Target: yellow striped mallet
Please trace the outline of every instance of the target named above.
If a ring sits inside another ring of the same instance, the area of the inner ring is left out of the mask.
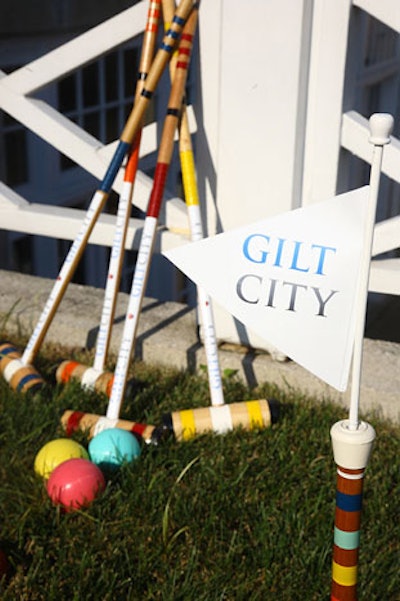
[[[155,440],[172,433],[177,440],[188,440],[194,436],[210,431],[218,433],[224,433],[238,427],[246,429],[263,428],[268,427],[278,419],[278,403],[274,400],[254,400],[231,404],[225,404],[212,305],[212,300],[202,287],[197,287],[198,302],[203,328],[211,402],[209,407],[177,411],[164,415],[162,424],[152,433]],[[191,238],[193,242],[204,238],[193,150],[186,107],[184,102],[179,127],[179,149],[185,201],[187,206]],[[163,13],[165,21],[172,18],[175,7],[175,0],[162,0]],[[173,79],[176,52],[170,62],[170,72]]]

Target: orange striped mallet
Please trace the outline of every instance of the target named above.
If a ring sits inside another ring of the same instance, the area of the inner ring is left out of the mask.
[[[131,207],[134,184],[138,166],[141,134],[140,128],[135,137],[125,170],[123,184],[119,200],[115,231],[111,252],[99,329],[96,345],[94,361],[92,368],[73,360],[62,361],[56,372],[56,380],[60,383],[66,383],[72,379],[80,381],[83,387],[96,390],[109,396],[112,387],[113,373],[104,370],[110,342],[111,334],[120,282],[126,236],[131,211]],[[135,95],[135,102],[139,98],[152,63],[157,38],[158,26],[161,14],[160,0],[150,0],[140,59]]]
[[[130,149],[136,135],[140,129],[146,109],[163,72],[179,40],[185,22],[192,11],[194,4],[193,0],[181,0],[173,19],[170,28],[164,37],[161,46],[157,52],[140,95],[133,107],[120,137],[119,142],[101,184],[93,196],[79,232],[68,253],[36,326],[21,357],[19,357],[16,349],[11,349],[7,342],[7,353],[13,359],[1,363],[0,368],[5,378],[13,387],[19,390],[25,390],[21,383],[26,377],[26,370],[33,370],[32,364],[40,347],[78,264],[94,226],[109,196],[113,183],[126,156]],[[6,359],[4,348],[1,357]]]
[[[210,407],[183,410],[165,414],[162,419],[162,423],[153,433],[153,442],[171,434],[178,440],[187,440],[196,435],[211,431],[218,433],[224,433],[239,427],[246,429],[264,428],[268,427],[278,419],[279,409],[276,400],[254,400],[230,404],[225,404],[222,379],[219,358],[212,304],[212,300],[202,287],[197,286],[198,303],[203,329],[211,403]],[[187,112],[184,102],[179,127],[179,149],[185,201],[187,206],[191,240],[195,242],[204,238],[193,150]],[[175,4],[174,0],[162,0],[164,18],[167,24],[174,14]],[[170,62],[170,74],[174,78],[175,53]]]

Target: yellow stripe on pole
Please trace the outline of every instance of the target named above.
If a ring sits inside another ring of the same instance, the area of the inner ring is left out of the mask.
[[[249,414],[250,422],[250,428],[263,428],[263,419],[260,404],[258,400],[254,400],[252,401],[246,401],[246,406]]]
[[[357,582],[357,565],[348,567],[342,566],[334,561],[332,563],[332,580],[338,584],[344,586],[354,586]]]
[[[197,188],[195,164],[194,163],[193,152],[190,150],[180,151],[180,156],[182,171],[183,185],[184,189],[185,201],[188,206],[195,205],[199,204],[198,188]]]

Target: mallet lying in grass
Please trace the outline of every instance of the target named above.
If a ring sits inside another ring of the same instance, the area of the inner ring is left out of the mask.
[[[125,420],[118,419],[112,420],[100,415],[81,412],[80,411],[66,410],[61,417],[61,423],[68,437],[78,430],[87,433],[89,438],[93,437],[102,430],[106,428],[119,428],[127,430],[140,437],[147,443],[152,442],[152,437],[155,427],[151,425]]]
[[[191,409],[169,413],[163,416],[163,422],[153,434],[153,440],[158,439],[166,434],[173,434],[177,440],[185,440],[208,431],[223,433],[238,427],[246,429],[264,428],[269,426],[277,420],[279,412],[278,403],[274,400],[255,400],[229,404],[225,404],[222,379],[218,356],[218,348],[215,331],[211,299],[201,287],[197,287],[198,303],[204,331],[204,337],[211,402],[211,407]],[[195,168],[190,133],[187,120],[187,114],[184,109],[180,126],[180,155],[185,197],[188,207],[191,235],[193,241],[203,239],[203,234]]]
[[[112,158],[103,180],[92,198],[87,213],[76,238],[69,251],[32,335],[21,357],[19,357],[16,349],[10,350],[16,357],[2,366],[3,375],[13,388],[20,390],[27,390],[21,383],[27,376],[27,370],[34,370],[32,365],[64,294],[78,264],[97,219],[110,193],[114,181],[126,155],[129,151],[136,134],[140,129],[145,111],[161,76],[174,50],[183,28],[185,21],[193,9],[193,0],[182,0],[176,12],[170,28],[164,38],[161,46],[156,55],[139,98],[135,103],[125,125],[116,150]]]
[[[83,387],[89,388],[110,395],[114,374],[104,370],[109,347],[122,268],[126,235],[129,221],[133,190],[138,165],[141,134],[141,128],[136,135],[125,170],[124,180],[119,201],[115,232],[110,258],[101,318],[93,366],[89,367],[73,360],[67,360],[61,363],[56,372],[56,380],[61,383],[66,383],[72,379],[80,381]],[[151,0],[147,18],[142,48],[135,94],[135,103],[139,97],[152,63],[156,41],[161,9],[159,0]]]

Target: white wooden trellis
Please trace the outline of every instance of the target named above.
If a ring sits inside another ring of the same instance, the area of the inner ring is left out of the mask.
[[[198,173],[205,208],[206,229],[209,234],[275,213],[329,197],[336,193],[340,149],[344,148],[368,163],[371,155],[367,120],[353,110],[343,111],[344,76],[347,56],[350,15],[353,8],[361,9],[400,33],[400,3],[396,0],[279,0],[249,0],[245,3],[240,0],[203,0],[200,12],[200,58],[201,98],[191,115],[191,128],[198,131],[196,142]],[[2,73],[0,79],[0,107],[100,180],[114,151],[114,144],[105,146],[41,100],[31,97],[33,93],[141,33],[147,9],[145,0],[9,75]],[[0,216],[2,229],[74,239],[84,213],[75,209],[29,203],[0,182]],[[180,243],[187,227],[186,209],[180,198],[167,202],[159,241],[163,249]],[[400,295],[400,258],[372,262],[370,290]],[[217,337],[262,348],[266,344],[257,337],[238,329],[231,317],[216,309]],[[375,229],[374,256],[400,247],[399,216],[378,224]],[[385,152],[383,172],[400,183],[400,141],[394,138]],[[111,245],[113,232],[113,216],[102,215],[91,237],[92,243]],[[144,173],[138,172],[134,203],[145,211],[152,182]],[[157,150],[156,127],[154,123],[144,129],[141,151],[143,155]],[[136,248],[142,223],[132,218],[127,241],[127,248]],[[120,191],[120,176],[115,183],[115,191]]]
[[[123,43],[142,33],[148,7],[144,1],[137,4],[67,43],[9,74],[0,73],[0,107],[13,117],[97,178],[101,180],[115,149],[115,143],[104,146],[95,138],[46,103],[30,95]],[[4,184],[0,182],[0,205],[1,227],[10,230],[63,238],[74,239],[84,215],[82,210],[30,203]],[[166,248],[180,241],[180,233],[187,233],[187,220],[184,202],[179,197],[168,201],[165,216],[165,229],[160,230],[161,247]],[[103,213],[94,229],[90,242],[95,244],[112,245],[115,217]],[[135,189],[135,205],[145,211],[152,184],[151,178],[138,171]],[[156,124],[152,124],[144,128],[141,149],[142,156],[157,150]],[[131,219],[126,244],[127,248],[137,248],[138,234],[141,228],[141,219]],[[123,176],[120,172],[113,187],[119,193]],[[193,126],[193,112],[191,121]]]
[[[369,133],[368,120],[352,109],[343,114],[344,77],[347,54],[347,39],[352,6],[362,10],[400,34],[400,3],[396,0],[384,0],[377,2],[373,0],[338,0],[331,2],[324,0],[317,0],[314,4],[308,97],[307,122],[304,151],[303,203],[312,202],[318,199],[331,196],[336,193],[340,148],[344,148],[368,163],[371,161],[371,146],[368,141]],[[400,258],[382,260],[372,260],[369,290],[376,292],[400,295]],[[374,234],[373,257],[400,247],[400,217],[396,216],[376,225]],[[400,141],[392,136],[382,167],[383,173],[396,182],[400,183]],[[400,115],[394,115],[395,119],[399,119]]]

